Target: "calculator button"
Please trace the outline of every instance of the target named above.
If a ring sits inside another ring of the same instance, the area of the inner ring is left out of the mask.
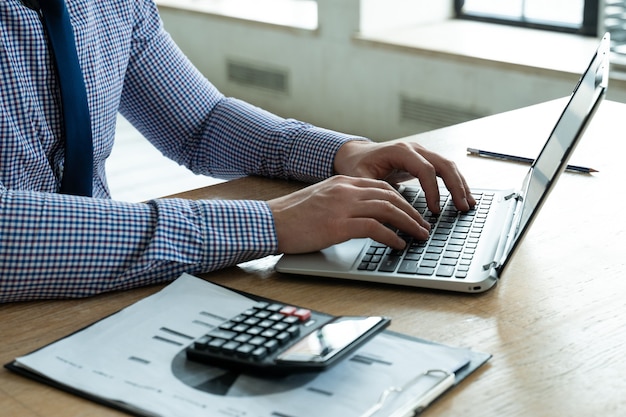
[[[253,345],[247,344],[243,344],[236,348],[235,353],[240,356],[245,357],[249,357],[252,352],[255,348]]]
[[[255,317],[250,317],[244,321],[244,324],[249,325],[256,325],[262,319]]]
[[[208,336],[222,339],[229,340],[237,336],[237,333],[233,331],[221,329],[217,328],[219,329],[215,329],[208,333]]]
[[[239,324],[235,326],[231,329],[231,330],[238,333],[245,332],[250,326],[243,324]]]
[[[233,353],[237,348],[240,344],[240,343],[234,341],[230,341],[225,343],[221,346],[221,350],[225,352],[226,353]]]
[[[259,327],[252,327],[247,330],[246,329],[246,333],[252,335],[256,335],[260,334],[263,330],[263,328]]]
[[[260,360],[266,357],[269,353],[267,349],[263,347],[259,347],[255,349],[251,352],[251,357],[256,360]]]
[[[275,340],[277,340],[281,345],[286,343],[287,341],[291,339],[291,338],[290,334],[286,332],[281,332],[283,333],[280,333],[275,336]]]
[[[264,343],[263,346],[264,347],[270,352],[272,352],[276,350],[279,346],[279,344],[275,339],[271,339]]]
[[[294,316],[288,316],[283,319],[284,324],[285,323],[290,324],[295,324],[299,322],[300,320],[298,317]]]
[[[290,326],[286,331],[290,336],[292,339],[300,334],[300,327],[295,325],[294,326]]]
[[[207,346],[208,342],[212,339],[208,336],[203,336],[194,342],[194,348],[199,350],[203,350],[207,348]]]
[[[311,317],[311,311],[307,309],[298,309],[294,314],[294,316],[298,317],[300,320],[300,321],[304,322],[310,319]]]
[[[262,311],[258,311],[254,316],[258,318],[263,319],[269,317],[272,313],[266,310],[260,310]]]
[[[212,350],[219,350],[222,346],[222,345],[226,343],[226,340],[217,338],[213,339],[207,344],[207,346],[208,348]]]
[[[275,324],[270,328],[278,331],[283,331],[289,327],[289,325],[288,323],[280,322]]]
[[[260,334],[260,335],[267,338],[272,338],[276,336],[279,332],[276,330],[272,329],[268,329],[264,331]]]
[[[235,323],[230,321],[223,323],[218,328],[228,330],[235,326]]]
[[[251,335],[247,334],[243,333],[245,334],[240,334],[232,340],[242,343],[248,342],[252,337]]]
[[[281,314],[288,316],[294,314],[297,310],[297,308],[293,306],[284,306],[280,311]]]
[[[252,345],[259,346],[265,343],[267,340],[266,338],[258,336],[255,337],[247,341],[249,342],[248,343]]]

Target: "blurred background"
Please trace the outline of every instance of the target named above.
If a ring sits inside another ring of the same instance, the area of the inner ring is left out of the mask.
[[[237,97],[282,116],[295,118],[327,128],[365,136],[377,141],[390,140],[569,95],[604,33],[610,31],[613,42],[612,77],[607,99],[626,102],[626,67],[623,56],[626,46],[626,0],[415,0],[156,0],[166,28],[195,65],[226,95]],[[115,199],[141,201],[214,183],[214,179],[198,177],[164,158],[120,117],[116,146],[108,164],[110,185]]]

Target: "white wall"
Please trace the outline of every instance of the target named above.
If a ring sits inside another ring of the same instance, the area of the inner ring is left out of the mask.
[[[450,7],[433,7],[429,0],[318,0],[318,28],[314,30],[295,29],[256,23],[204,13],[193,12],[161,5],[160,10],[166,27],[183,50],[205,75],[225,94],[235,96],[286,117],[293,117],[332,129],[364,135],[377,140],[391,139],[439,127],[447,122],[428,118],[419,121],[401,116],[400,97],[450,110],[450,119],[492,114],[567,95],[571,92],[575,78],[526,70],[517,70],[479,61],[461,60],[397,48],[388,48],[355,39],[356,32],[373,32],[390,28],[375,21],[378,14],[391,10],[398,15],[392,21],[404,26],[413,23],[402,16],[413,15],[423,22],[445,19],[450,13]],[[256,67],[285,73],[289,79],[287,92],[273,92],[229,81],[226,68],[228,60],[246,63]],[[392,1],[396,7],[385,9],[382,5]],[[430,13],[415,13],[415,6]]]

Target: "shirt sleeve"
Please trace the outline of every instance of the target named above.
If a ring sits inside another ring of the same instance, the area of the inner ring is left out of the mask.
[[[128,203],[47,193],[7,190],[0,184],[0,302],[52,298],[83,297],[107,291],[124,289],[174,279],[183,272],[194,273],[206,272],[276,252],[277,245],[271,212],[265,203],[256,201],[191,201],[179,199],[167,199],[141,203]]]
[[[183,272],[203,273],[275,253],[278,246],[271,212],[266,202],[257,201],[192,201],[177,199],[164,199],[143,203],[129,203],[6,188],[0,181],[0,302],[49,298],[82,297],[113,290],[120,290],[173,279]],[[136,12],[131,56],[125,69],[119,109],[163,154],[200,174],[227,178],[251,174],[316,182],[333,174],[333,156],[344,142],[358,138],[318,128],[306,123],[276,116],[242,101],[225,97],[190,63],[164,30],[152,0],[138,0],[133,3]]]
[[[135,32],[133,49],[125,78],[120,110],[129,121],[165,155],[190,169],[195,173],[224,178],[251,175],[296,179],[308,182],[314,182],[332,176],[334,157],[339,147],[348,140],[365,139],[316,127],[304,122],[282,118],[240,100],[224,96],[191,64],[165,31],[156,11],[148,6],[141,14],[146,17]]]

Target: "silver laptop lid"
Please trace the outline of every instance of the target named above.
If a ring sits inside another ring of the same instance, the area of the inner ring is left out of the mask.
[[[581,77],[561,115],[539,155],[533,163],[525,180],[523,190],[520,197],[521,203],[517,221],[517,226],[499,268],[504,267],[532,224],[536,215],[554,186],[558,178],[565,168],[570,157],[595,112],[606,93],[609,76],[610,36],[607,32],[602,40],[587,69]]]

